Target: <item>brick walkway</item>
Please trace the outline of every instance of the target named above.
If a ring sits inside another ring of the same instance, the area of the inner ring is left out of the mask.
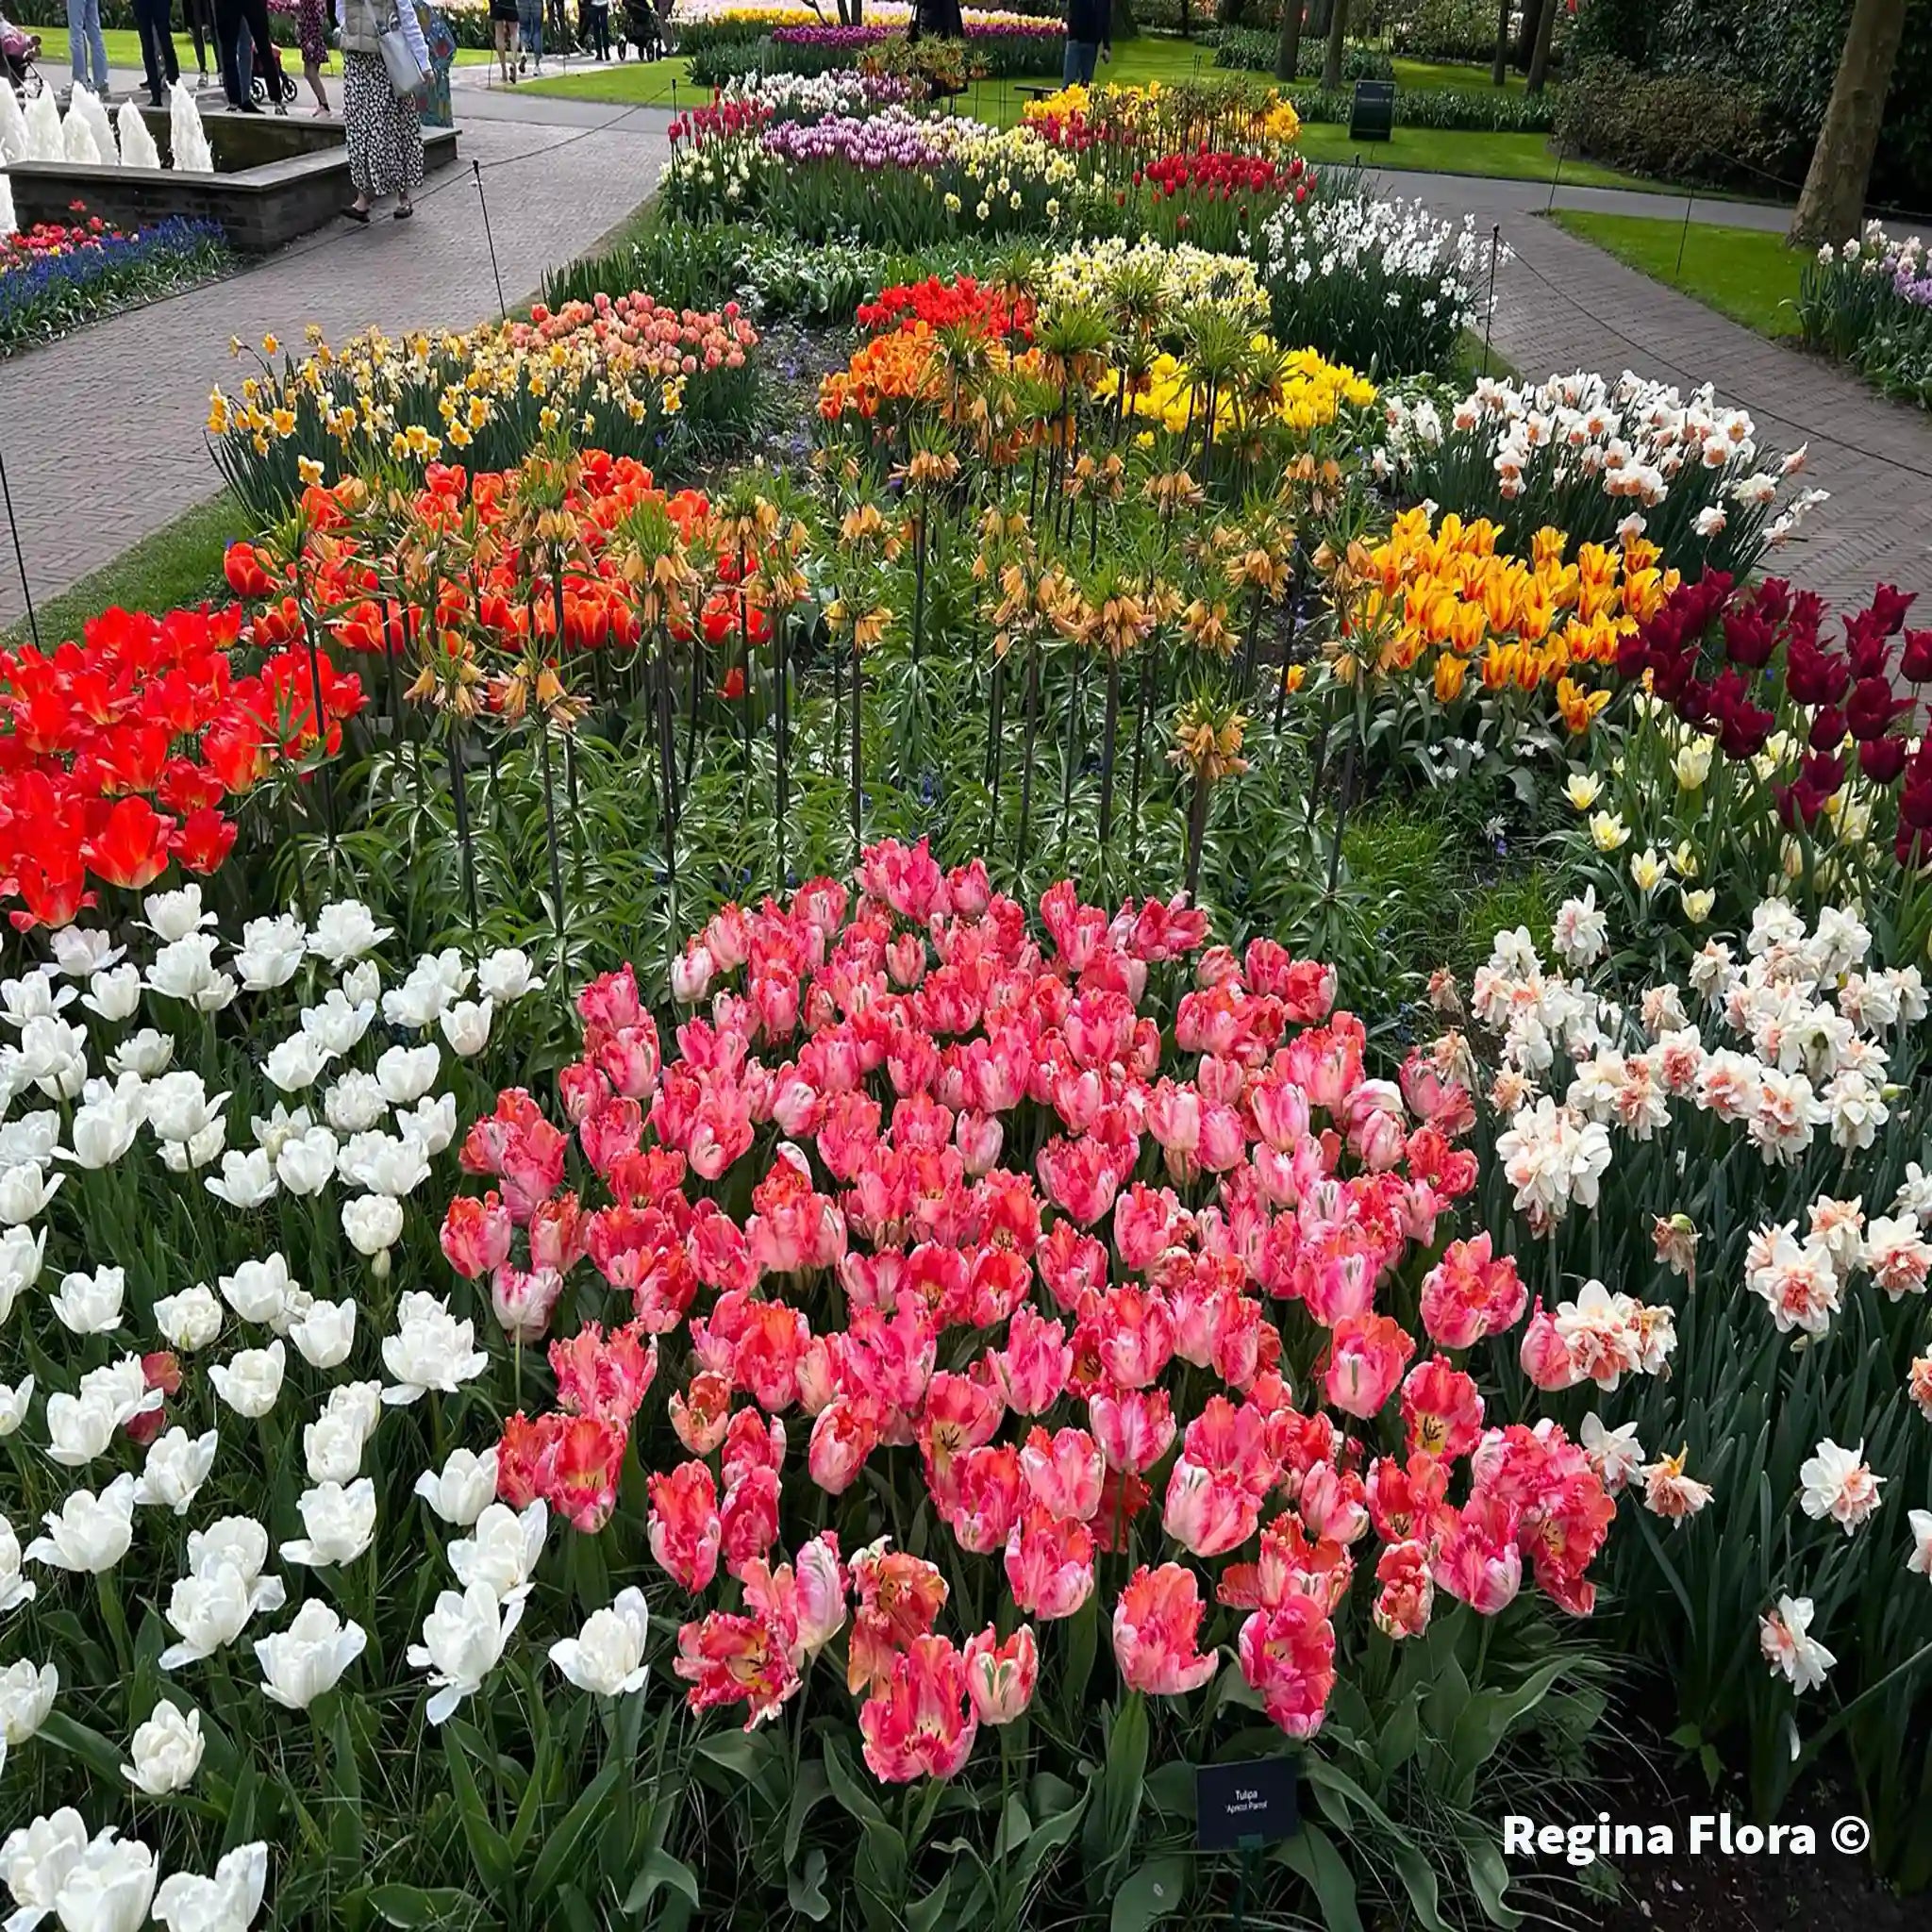
[[[644,197],[667,151],[662,109],[622,109],[467,86],[460,91],[463,163],[438,180],[414,225],[334,229],[228,282],[117,320],[5,364],[0,427],[35,592],[51,596],[209,493],[216,481],[200,433],[209,385],[233,378],[227,339],[273,330],[292,341],[311,320],[336,338],[374,323],[390,329],[471,323],[495,310],[495,290],[469,158],[482,160],[505,293],[513,304],[534,290],[544,268],[584,249]],[[1442,214],[1497,223],[1517,257],[1499,275],[1495,347],[1524,374],[1630,368],[1689,388],[1710,378],[1724,398],[1751,409],[1765,443],[1783,449],[1808,441],[1812,480],[1834,492],[1778,566],[1839,603],[1863,599],[1877,577],[1932,591],[1932,418],[1879,398],[1850,375],[1754,335],[1535,217],[1550,197],[1546,184],[1387,174],[1389,191],[1424,198]],[[1557,205],[1672,217],[1683,208],[1664,197],[1559,187]],[[1784,212],[1743,204],[1698,202],[1692,219],[1778,226]],[[16,621],[23,608],[9,558],[1,554],[0,623]]]
[[[604,108],[572,121],[535,123],[462,115],[459,164],[429,178],[411,224],[380,219],[365,229],[341,222],[231,279],[112,320],[0,365],[0,432],[30,581],[38,600],[67,588],[220,487],[202,436],[209,388],[240,379],[226,345],[233,335],[257,341],[266,330],[294,343],[312,321],[335,341],[364,327],[466,326],[497,312],[496,289],[471,159],[480,160],[504,292],[511,306],[532,295],[545,269],[573,258],[623,220],[649,192],[668,150],[663,113]],[[0,547],[0,625],[18,621],[25,608],[9,546]]]
[[[1932,593],[1932,415],[1877,395],[1854,375],[1792,347],[1771,342],[1536,216],[1550,199],[1546,185],[1390,173],[1383,177],[1389,191],[1424,199],[1445,217],[1474,213],[1482,228],[1496,223],[1517,258],[1499,270],[1493,341],[1504,358],[1531,379],[1581,369],[1613,375],[1626,369],[1688,389],[1711,380],[1723,399],[1750,410],[1763,444],[1784,451],[1808,442],[1807,475],[1832,500],[1818,507],[1774,567],[1819,591],[1836,607],[1862,603],[1879,579]],[[1557,205],[1681,220],[1684,201],[1624,192],[1564,189],[1557,190]],[[1692,220],[1782,229],[1788,210],[1702,200],[1693,206]]]

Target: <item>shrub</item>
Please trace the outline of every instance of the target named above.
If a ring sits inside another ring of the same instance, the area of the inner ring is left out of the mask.
[[[1671,179],[1762,188],[1764,175],[1790,180],[1805,164],[1804,140],[1782,107],[1762,91],[1711,75],[1648,75],[1619,59],[1600,57],[1577,63],[1559,97],[1554,126],[1564,143],[1597,160],[1633,172]]]
[[[1493,55],[1496,34],[1496,9],[1492,0],[1420,0],[1391,25],[1393,52],[1410,58],[1445,61],[1489,61]]]
[[[1220,28],[1213,36],[1215,66],[1229,69],[1274,73],[1277,35],[1273,27],[1242,25]],[[1393,78],[1392,61],[1386,52],[1351,43],[1344,49],[1343,73],[1346,81]],[[1300,49],[1297,73],[1302,79],[1320,79],[1325,50],[1322,42],[1305,36]]]

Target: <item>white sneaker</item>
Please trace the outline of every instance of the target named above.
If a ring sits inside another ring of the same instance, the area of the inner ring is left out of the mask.
[[[198,93],[205,91],[208,83],[208,76],[206,73],[202,73],[197,75],[194,91]]]

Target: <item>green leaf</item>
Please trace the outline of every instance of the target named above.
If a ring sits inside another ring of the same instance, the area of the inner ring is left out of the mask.
[[[1182,1857],[1170,1856],[1149,1858],[1131,1873],[1114,1895],[1109,1920],[1109,1932],[1143,1932],[1180,1907],[1186,1896],[1190,1863]]]
[[[1505,1896],[1511,1878],[1508,1868],[1495,1843],[1488,1838],[1474,1836],[1464,1840],[1463,1851],[1471,1886],[1491,1923],[1509,1929],[1522,1924],[1524,1914],[1507,1904]]]
[[[884,1827],[887,1823],[885,1812],[857,1781],[837,1740],[828,1738],[824,1747],[824,1767],[831,1792],[846,1812],[868,1828]]]
[[[823,1849],[814,1846],[807,1855],[803,1869],[789,1871],[787,1876],[788,1901],[793,1910],[815,1923],[821,1923],[829,1916],[831,1907],[823,1889],[827,1867],[826,1856]]]
[[[106,1737],[56,1709],[48,1713],[36,1735],[57,1748],[80,1758],[99,1774],[112,1781],[117,1790],[125,1784],[122,1776],[123,1756]]]
[[[529,1905],[541,1914],[546,1897],[576,1857],[578,1846],[628,1767],[614,1758],[581,1794],[558,1825],[549,1834],[529,1876],[525,1894]]]
[[[865,1922],[875,1932],[904,1932],[904,1903],[908,1875],[908,1858],[904,1838],[894,1827],[882,1824],[865,1828],[855,1863],[855,1879]]]
[[[1451,1756],[1455,1775],[1466,1785],[1473,1784],[1475,1774],[1488,1762],[1516,1722],[1536,1706],[1569,1665],[1566,1657],[1552,1657],[1508,1693],[1495,1691],[1473,1692],[1450,1737]]]
[[[1118,1861],[1130,1846],[1140,1809],[1149,1737],[1144,1697],[1138,1690],[1125,1696],[1110,1726],[1104,1763],[1095,1774],[1082,1837],[1082,1855],[1089,1880],[1090,1895],[1098,1900]]]
[[[686,1897],[694,1908],[700,1904],[701,1895],[697,1876],[687,1864],[660,1847],[654,1847],[647,1852],[624,1900],[623,1909],[625,1914],[637,1914],[644,1909],[658,1890],[667,1886]],[[821,1866],[824,1862],[823,1854],[819,1854]]]
[[[393,1882],[368,1888],[344,1902],[345,1908],[360,1907],[374,1911],[388,1924],[407,1928],[442,1927],[474,1918],[479,1908],[468,1893],[449,1888],[423,1889]]]
[[[443,1744],[463,1832],[475,1870],[487,1890],[508,1907],[514,1896],[515,1861],[509,1844],[490,1817],[471,1769],[468,1754],[453,1729],[443,1731]]]
[[[1271,1856],[1305,1880],[1314,1894],[1326,1932],[1362,1932],[1362,1923],[1357,1910],[1356,1878],[1347,1861],[1324,1828],[1311,1821],[1304,1821],[1298,1833],[1278,1845]]]
[[[906,1916],[906,1923],[909,1932],[933,1932],[943,1910],[950,1890],[953,1874],[949,1869],[937,1887],[923,1899],[908,1907]]]

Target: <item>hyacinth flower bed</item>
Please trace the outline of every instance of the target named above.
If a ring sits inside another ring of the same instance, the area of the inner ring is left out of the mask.
[[[129,235],[77,208],[74,224],[42,224],[27,231],[0,235],[0,356],[18,352],[145,300],[189,287],[225,272],[232,258],[219,226],[204,221],[171,218]]]
[[[1481,276],[1462,236],[1300,166],[1284,104],[1254,87],[1058,99],[1007,134],[924,115],[904,75],[735,86],[680,125],[662,219],[508,328],[263,354],[213,399],[212,438],[243,508],[208,608],[100,616],[76,638],[0,653],[0,1875],[15,1910],[68,1925],[1052,1926],[1603,1923],[1629,1863],[1503,1855],[1501,1818],[1593,1819],[1607,1778],[1665,1780],[1747,1823],[1870,1819],[1874,1882],[1923,1889],[1932,1678],[1932,1203],[1924,1097],[1932,920],[1932,640],[1907,587],[1833,610],[1776,575],[1816,496],[1742,411],[1635,379],[1463,384],[1446,372]],[[1302,1824],[1248,1861],[1197,1848],[1198,1768],[1290,1759]]]
[[[1918,236],[1891,239],[1876,222],[1838,248],[1826,243],[1804,269],[1796,306],[1803,341],[1854,366],[1884,392],[1932,408],[1932,268]]]

